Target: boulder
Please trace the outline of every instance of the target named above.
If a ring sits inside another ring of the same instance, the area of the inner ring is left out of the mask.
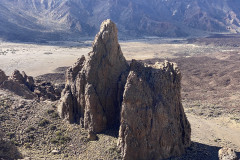
[[[26,78],[27,76],[24,71],[22,76],[22,74],[21,74],[19,70],[14,70],[14,71],[10,77],[11,80],[12,78],[12,80],[21,84],[25,84],[26,82]]]
[[[221,148],[218,153],[219,160],[238,160],[238,158],[235,151],[233,149],[225,147],[226,148]]]
[[[91,132],[98,133],[119,123],[119,116],[122,97],[123,89],[126,79],[129,67],[123,55],[118,41],[116,25],[110,20],[106,20],[101,25],[100,32],[97,34],[93,43],[93,48],[87,57],[82,57],[67,71],[66,84],[65,89],[63,90],[60,103],[58,107],[61,117],[68,119],[72,123],[80,123]]]
[[[191,128],[184,111],[181,101],[181,75],[175,64],[167,62],[162,64],[158,63],[152,66],[145,65],[137,61],[133,60],[130,66],[130,72],[127,79],[123,96],[121,115],[121,123],[119,133],[118,146],[121,151],[124,160],[136,159],[140,160],[159,159],[163,159],[175,156],[179,156],[185,152],[185,148],[190,145]]]
[[[3,72],[0,68],[0,86],[5,80],[9,79],[8,78],[4,72],[4,70]]]
[[[90,141],[94,141],[98,139],[97,135],[91,131],[88,133],[88,140]]]

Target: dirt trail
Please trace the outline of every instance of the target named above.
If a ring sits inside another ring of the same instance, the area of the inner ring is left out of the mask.
[[[229,120],[231,119],[226,117],[212,118],[206,118],[194,115],[190,113],[187,114],[188,119],[190,122],[192,130],[192,141],[197,142],[203,144],[214,146],[221,147],[227,146],[233,148],[238,152],[240,152],[240,123],[237,123],[232,120]]]

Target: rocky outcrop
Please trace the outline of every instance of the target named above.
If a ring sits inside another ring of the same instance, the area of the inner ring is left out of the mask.
[[[190,143],[191,128],[183,109],[181,102],[181,75],[175,64],[167,62],[162,64],[156,63],[155,65],[149,66],[133,60],[129,67],[121,51],[117,38],[117,28],[111,20],[107,20],[102,23],[100,31],[95,38],[93,45],[93,51],[89,53],[88,57],[82,57],[67,71],[66,84],[61,96],[61,100],[58,107],[61,117],[70,121],[70,123],[79,123],[89,131],[88,140],[97,140],[96,133],[101,132],[116,125],[120,125],[118,145],[125,160],[136,159],[162,159],[183,154]]]
[[[27,99],[32,99],[36,97],[36,95],[28,89],[28,87],[24,85],[14,81],[15,80],[10,79],[5,81],[4,81],[2,85],[1,84],[0,88],[6,89],[14,93],[19,96],[23,97]]]
[[[153,159],[164,159],[173,156],[179,156],[185,152],[185,148],[190,145],[190,139],[191,131],[190,126],[183,109],[181,102],[181,96],[180,92],[181,86],[181,75],[175,64],[167,62],[161,64],[157,63],[152,66],[145,66],[141,63],[134,60],[133,61],[130,66],[130,70],[125,87],[123,98],[121,116],[121,123],[119,133],[118,145],[125,160],[134,159],[144,160]]]
[[[229,148],[221,148],[218,153],[219,160],[238,160],[238,158],[235,151],[233,149]]]
[[[2,70],[0,70],[0,88],[10,90],[8,91],[14,92],[14,93],[27,99],[40,98],[38,99],[45,100],[47,99],[52,100],[58,100],[60,97],[61,92],[56,88],[49,82],[42,81],[40,80],[34,81],[33,77],[29,76],[27,76],[25,72],[20,73],[18,70],[15,70],[11,76],[9,77],[8,78]]]
[[[5,80],[9,79],[8,78],[4,72],[0,69],[0,86]]]
[[[14,81],[20,83],[18,84],[22,84],[26,86],[27,86],[30,91],[34,91],[34,81],[33,77],[29,76],[28,77],[24,71],[21,73],[17,70],[15,70],[10,78],[11,79]]]
[[[36,95],[32,92],[34,87],[34,82],[33,77],[27,76],[23,71],[22,74],[17,70],[15,70],[11,76],[0,84],[0,88],[6,89],[14,93],[27,99],[32,99],[36,97]]]
[[[60,99],[61,94],[61,90],[53,85],[52,83],[44,81],[38,80],[36,80],[34,84],[34,92],[40,100],[48,100],[46,99],[50,100],[55,101]]]
[[[123,88],[126,78],[125,79],[129,67],[122,53],[120,46],[118,42],[116,25],[110,20],[106,20],[101,25],[100,32],[97,34],[93,43],[93,50],[88,55],[88,57],[81,57],[67,72],[67,79],[65,88],[62,93],[60,105],[58,107],[61,117],[68,119],[72,123],[80,123],[92,133],[97,133],[102,131],[119,123],[119,117]]]

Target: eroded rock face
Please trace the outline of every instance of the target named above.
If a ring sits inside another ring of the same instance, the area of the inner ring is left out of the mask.
[[[126,78],[125,79],[129,67],[122,53],[120,46],[118,42],[116,25],[110,20],[106,20],[101,25],[100,32],[96,36],[93,45],[93,50],[89,54],[87,58],[83,57],[67,71],[67,80],[58,109],[62,117],[68,119],[72,123],[80,123],[87,129],[92,132],[98,133],[113,125],[119,124],[119,116],[122,96],[123,88]]]
[[[61,100],[58,109],[62,117],[68,120],[72,123],[79,123],[89,131],[89,139],[96,140],[96,133],[101,132],[110,127],[120,124],[118,145],[125,160],[138,159],[148,160],[149,159],[162,159],[180,155],[185,152],[185,148],[190,145],[190,139],[191,131],[190,126],[183,109],[181,102],[181,96],[180,92],[181,88],[181,74],[174,64],[167,62],[162,64],[158,63],[152,66],[148,66],[134,60],[133,59],[130,69],[122,53],[117,38],[117,29],[114,23],[109,20],[107,20],[102,23],[100,31],[95,38],[93,45],[93,51],[89,53],[88,57],[82,57],[67,71],[66,84],[65,88],[62,93]]]
[[[180,91],[181,87],[180,83],[181,79],[181,75],[175,65],[168,62],[164,64],[156,64],[153,66],[145,66],[141,63],[134,60],[131,64],[130,70],[125,87],[123,98],[121,116],[121,123],[120,127],[118,144],[124,160],[137,159],[141,160],[156,159],[162,159],[174,156],[179,156],[185,152],[185,148],[190,145],[190,138],[191,132],[190,125],[187,119],[182,106]]]
[[[0,86],[5,80],[9,79],[8,78],[4,72],[4,70],[3,72],[0,68]]]

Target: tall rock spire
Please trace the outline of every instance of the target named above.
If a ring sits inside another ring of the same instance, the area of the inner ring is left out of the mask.
[[[110,20],[106,20],[101,25],[100,32],[97,34],[93,43],[93,50],[90,52],[88,57],[81,57],[75,65],[68,69],[67,74],[67,83],[62,95],[61,103],[58,108],[62,117],[67,118],[72,123],[81,123],[85,128],[97,133],[102,131],[109,127],[119,123],[119,115],[123,89],[125,82],[127,72],[129,67],[123,55],[118,41],[116,25]]]

